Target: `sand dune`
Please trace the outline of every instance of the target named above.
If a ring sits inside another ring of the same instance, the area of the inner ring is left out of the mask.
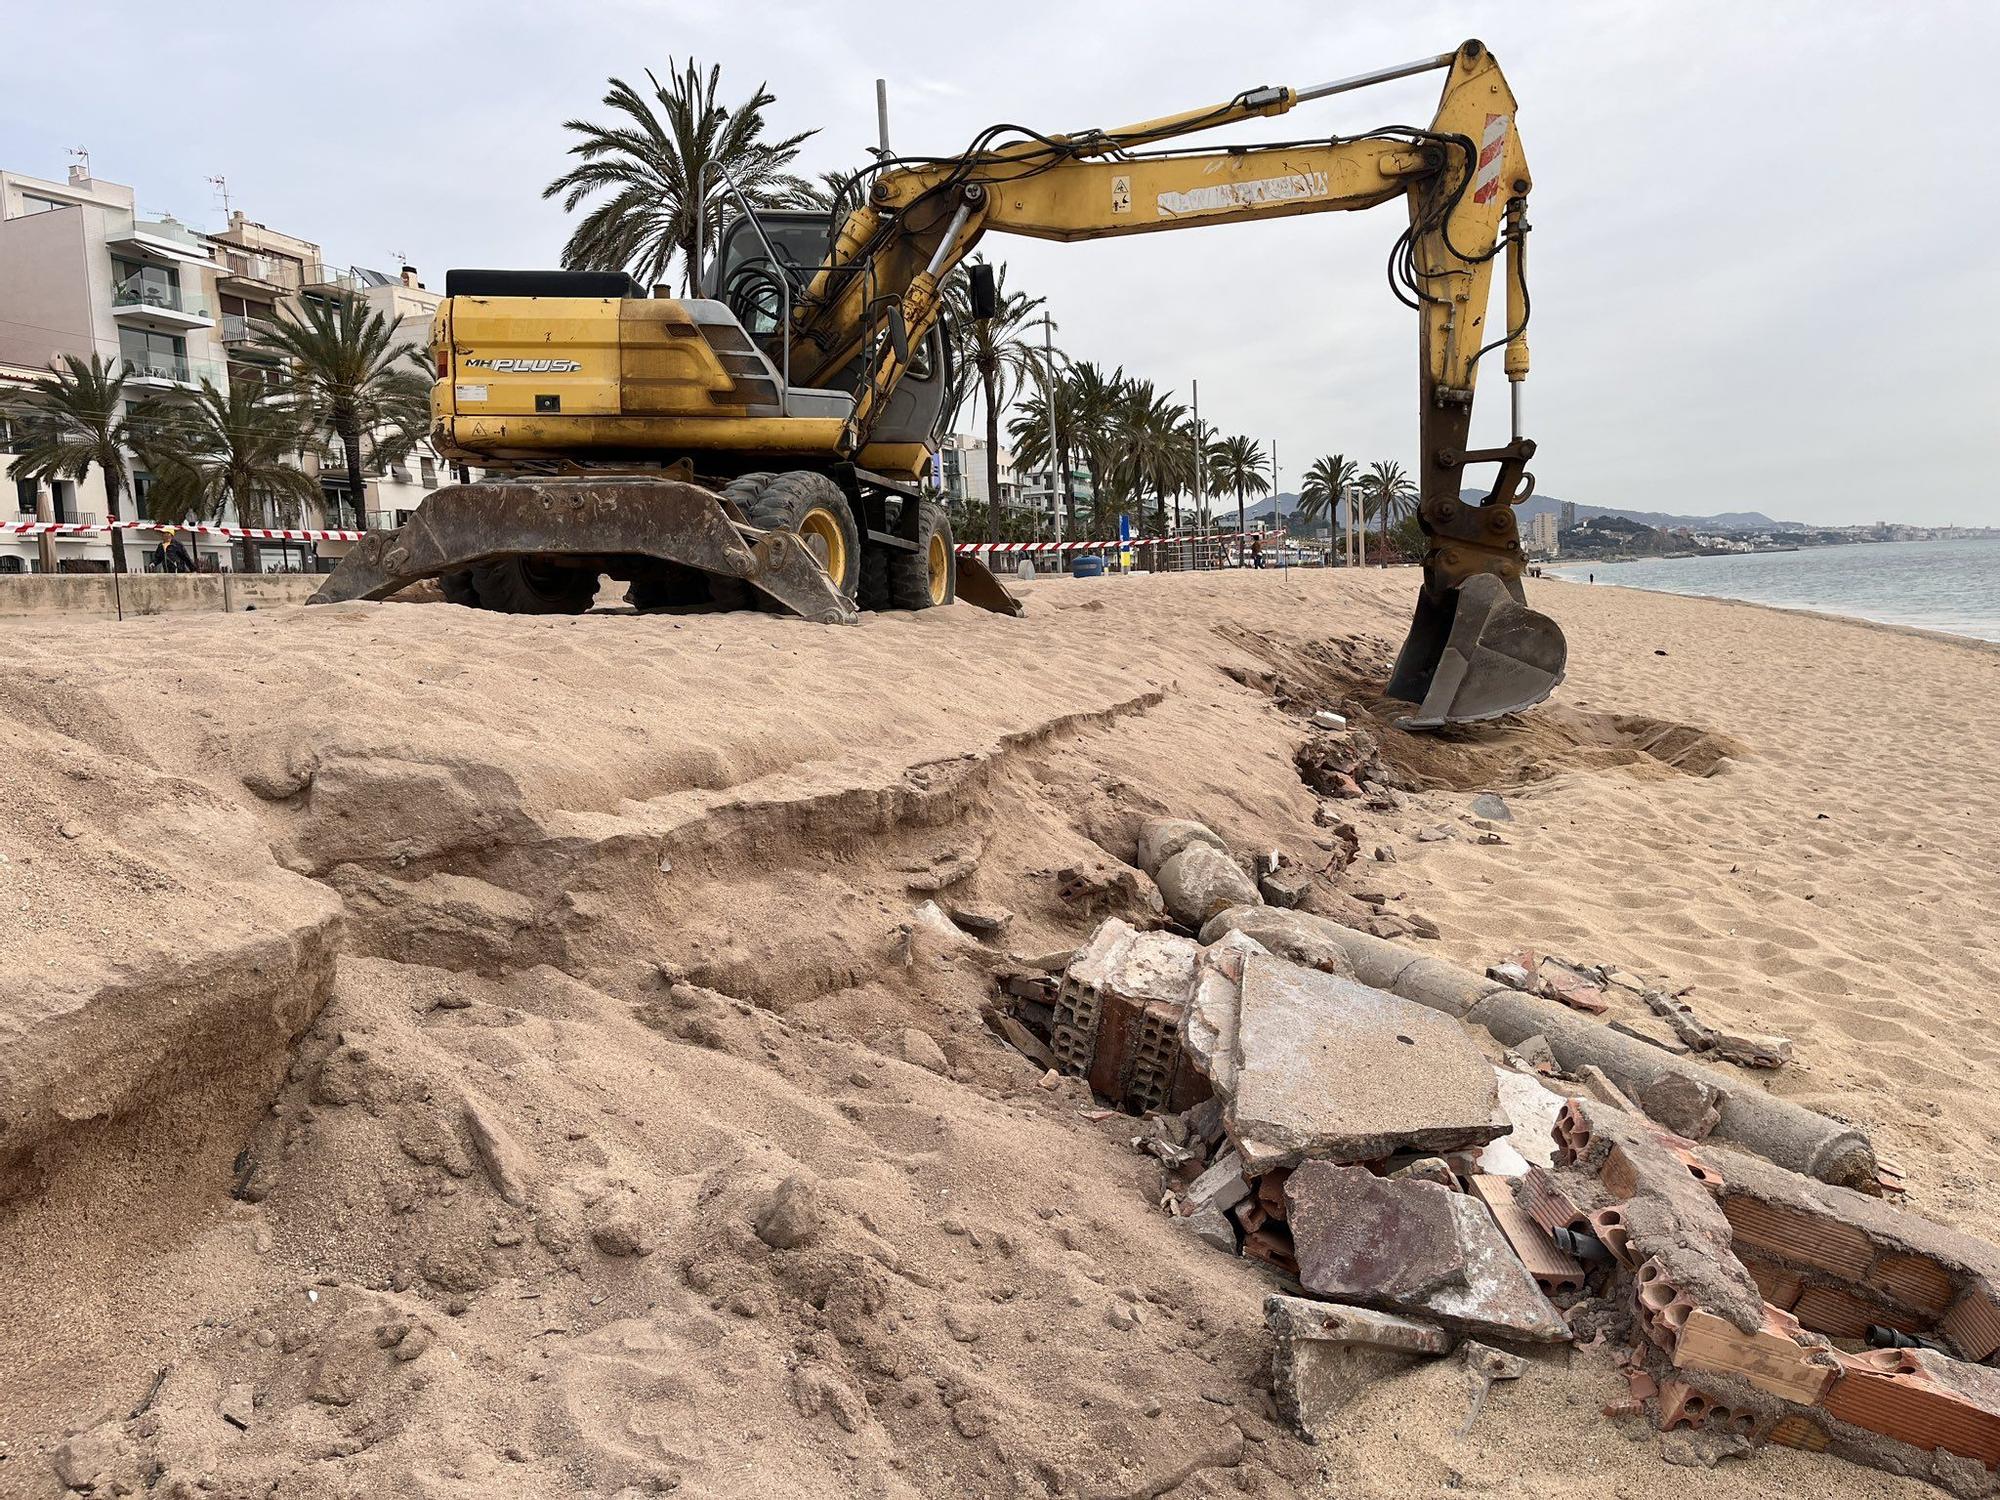
[[[765,617],[512,619],[441,606],[347,606],[97,624],[8,622],[15,669],[0,686],[0,1087],[15,1196],[0,1206],[0,1494],[62,1494],[61,1464],[158,1479],[163,1494],[694,1495],[1402,1495],[1451,1487],[1505,1494],[1933,1494],[1832,1460],[1776,1450],[1717,1474],[1672,1470],[1597,1414],[1619,1386],[1605,1350],[1545,1355],[1459,1438],[1468,1390],[1456,1365],[1383,1381],[1351,1409],[1344,1441],[1308,1449],[1274,1427],[1261,1389],[1263,1272],[1194,1243],[1155,1211],[1156,1165],[985,1031],[986,960],[902,943],[911,869],[956,852],[979,862],[955,896],[1014,912],[1005,945],[1025,953],[1075,945],[1093,921],[1057,895],[1058,869],[1129,860],[1138,820],[1157,811],[1203,817],[1237,847],[1326,859],[1292,753],[1308,731],[1253,683],[1274,671],[1336,696],[1385,664],[1415,581],[1406,571],[1035,582],[1022,622],[953,609],[833,631]],[[1999,931],[1994,648],[1710,601],[1547,583],[1534,596],[1570,631],[1573,673],[1552,707],[1516,727],[1387,747],[1416,789],[1393,811],[1354,814],[1366,848],[1393,848],[1315,894],[1333,912],[1365,884],[1438,923],[1445,955],[1481,965],[1520,945],[1672,979],[1705,1014],[1793,1037],[1799,1058],[1771,1087],[1868,1127],[1909,1176],[1912,1206],[1966,1230],[1999,1237],[1988,987]],[[63,1078],[17,1114],[26,1020],[116,979],[123,998],[68,1021],[97,1046],[89,1079]],[[815,1204],[802,1241],[773,1246],[755,1226],[785,1178]],[[1513,806],[1498,846],[1470,838],[1468,796],[1492,788]]]

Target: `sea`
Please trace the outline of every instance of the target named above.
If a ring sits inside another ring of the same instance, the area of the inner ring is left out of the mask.
[[[1601,563],[1582,560],[1542,565],[1548,575],[1581,582],[1593,574],[1598,583],[1687,595],[1730,598],[2000,641],[2000,539],[1876,543],[1804,548],[1794,551]]]

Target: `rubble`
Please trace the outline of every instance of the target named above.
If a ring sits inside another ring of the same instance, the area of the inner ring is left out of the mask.
[[[1199,944],[1165,932],[1140,932],[1117,919],[1105,922],[1065,971],[1053,1009],[1049,1047],[1062,1071],[1087,1078],[1094,1091],[1135,1110],[1163,1109],[1177,1111],[1200,1101],[1209,1091],[1207,1079],[1183,1056],[1180,1035],[1183,1013],[1194,991]]]
[[[1140,827],[1135,862],[1148,876],[1155,876],[1168,860],[1193,843],[1203,843],[1225,854],[1229,852],[1223,840],[1205,825],[1190,820],[1163,818],[1149,818]]]
[[[1287,1184],[1292,1235],[1303,1287],[1317,1294],[1422,1315],[1455,1332],[1537,1342],[1567,1341],[1570,1331],[1477,1200],[1428,1182],[1379,1180],[1364,1170],[1311,1161],[1294,1170]]]
[[[1236,1089],[1224,1108],[1227,1128],[1253,1176],[1310,1157],[1336,1161],[1367,1161],[1401,1149],[1444,1151],[1483,1144],[1508,1130],[1493,1119],[1497,1100],[1491,1069],[1457,1025],[1433,1011],[1367,986],[1256,954],[1244,962],[1235,1051]]]
[[[1316,1441],[1327,1423],[1365,1383],[1421,1358],[1444,1355],[1453,1348],[1453,1337],[1433,1325],[1395,1315],[1272,1293],[1264,1299],[1265,1322],[1273,1336],[1272,1393],[1281,1415],[1309,1440]]]
[[[1315,1295],[1342,1302],[1379,1302],[1406,1305],[1441,1287],[1465,1283],[1466,1266],[1450,1189],[1431,1181],[1380,1178],[1365,1168],[1312,1160],[1294,1169],[1287,1181],[1285,1194],[1302,1284]]]
[[[1513,815],[1508,805],[1500,795],[1493,793],[1480,793],[1471,800],[1470,809],[1474,817],[1496,821],[1513,821]]]
[[[1346,929],[1327,918],[1305,912],[1282,910],[1269,905],[1234,906],[1212,917],[1201,929],[1201,942],[1212,945],[1233,931],[1253,940],[1274,955],[1306,967],[1345,977],[1356,977],[1343,940]]]
[[[1651,1010],[1667,1022],[1681,1042],[1695,1052],[1708,1053],[1743,1066],[1766,1069],[1778,1068],[1791,1061],[1792,1045],[1789,1039],[1773,1035],[1725,1033],[1702,1022],[1680,996],[1658,989],[1643,990],[1641,997]]]
[[[1262,905],[1263,899],[1256,886],[1229,854],[1202,842],[1192,842],[1166,860],[1155,873],[1155,880],[1168,914],[1185,927],[1198,931],[1210,918],[1233,907]]]

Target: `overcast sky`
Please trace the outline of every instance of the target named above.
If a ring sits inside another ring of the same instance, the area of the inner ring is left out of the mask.
[[[224,222],[211,174],[252,219],[321,242],[330,261],[390,268],[403,254],[436,286],[449,265],[553,266],[567,229],[539,191],[565,165],[563,118],[601,115],[603,82],[688,55],[720,64],[731,103],[767,79],[779,130],[822,126],[801,164],[812,170],[855,165],[874,138],[873,78],[890,77],[893,144],[906,152],[949,153],[998,120],[1054,131],[1121,124],[1272,84],[1307,85],[1484,39],[1510,76],[1534,179],[1528,420],[1541,493],[1587,503],[1689,513],[1755,508],[1785,520],[1998,523],[1989,454],[2000,388],[1992,346],[2000,254],[1990,62],[2000,41],[2000,5],[1713,0],[1615,4],[1070,3],[801,5],[749,0],[415,0],[205,7],[6,0],[0,38],[0,166],[60,179],[69,147],[87,146],[96,175],[136,186],[140,204],[206,228]],[[1277,442],[1284,488],[1320,453],[1415,462],[1414,316],[1392,299],[1381,270],[1403,210],[1373,210],[1070,246],[988,237],[1013,286],[1047,293],[1068,352],[1138,372],[1182,394],[1199,378],[1202,413],[1223,429]],[[1430,121],[1442,76],[1433,74],[1311,104],[1236,136],[1278,138]],[[1486,361],[1475,439],[1504,438],[1506,396],[1496,354]]]

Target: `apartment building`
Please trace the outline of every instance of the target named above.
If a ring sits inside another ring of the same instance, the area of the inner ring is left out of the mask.
[[[132,187],[93,178],[81,164],[61,183],[0,170],[0,400],[58,363],[64,355],[123,362],[131,399],[192,395],[205,380],[223,390],[243,382],[275,384],[283,362],[260,347],[261,326],[296,299],[349,292],[396,321],[401,338],[421,348],[438,300],[407,266],[397,275],[327,265],[317,243],[268,228],[235,211],[224,230],[200,233],[170,215],[141,213]],[[343,462],[301,461],[319,471],[325,502],[301,523],[314,528],[369,528],[398,525],[440,481],[442,466],[425,447],[407,462],[364,477],[362,496],[349,495]],[[0,421],[0,515],[89,523],[108,519],[103,477],[95,468],[83,482],[30,485],[10,473],[18,435]],[[50,538],[0,537],[0,572],[37,570],[102,571],[110,567],[110,539],[100,536]],[[262,566],[330,566],[347,544],[325,543],[306,548],[260,548]],[[151,476],[135,463],[120,515],[144,519]],[[203,539],[198,554],[203,567],[241,566],[248,556],[219,539]],[[153,540],[142,532],[126,550],[132,567]]]
[[[936,486],[953,503],[989,504],[989,482],[986,440],[977,436],[954,433],[943,438],[932,472]],[[1012,508],[1021,504],[1019,483],[1011,451],[1002,446],[998,451],[999,497],[1001,505]]]
[[[1530,555],[1542,558],[1553,558],[1559,554],[1558,512],[1550,511],[1528,516],[1523,536],[1523,550]]]

